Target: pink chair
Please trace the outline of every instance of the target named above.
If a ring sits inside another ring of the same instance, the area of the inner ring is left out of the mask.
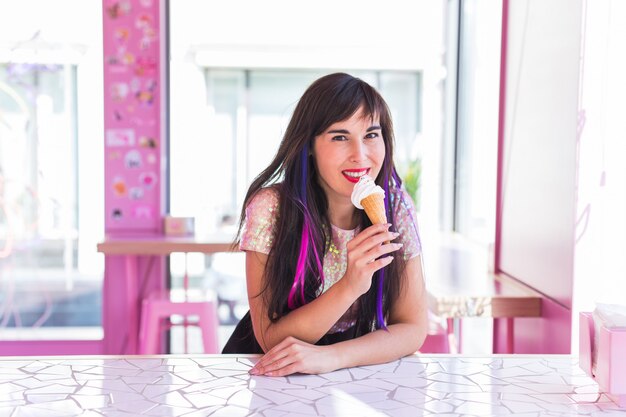
[[[202,340],[204,353],[218,353],[217,333],[218,321],[216,303],[204,294],[187,290],[156,291],[143,301],[141,312],[141,324],[139,332],[139,353],[143,355],[153,355],[161,353],[160,348],[161,332],[173,325],[169,323],[171,315],[179,315],[183,317],[183,326],[185,326],[185,352],[187,352],[187,326],[192,325],[198,326],[202,332]],[[190,322],[189,317],[197,317],[197,321]]]
[[[203,349],[205,353],[218,353],[218,316],[216,302],[202,290],[188,290],[187,257],[185,254],[184,289],[159,291],[154,292],[147,298],[143,300],[140,324],[139,349],[139,354],[154,354],[165,353],[159,351],[161,332],[166,329],[171,327],[170,316],[179,315],[183,317],[184,335],[184,351],[188,353],[187,332],[187,326],[194,325],[200,327],[202,333]],[[197,322],[189,322],[189,316],[197,316]]]

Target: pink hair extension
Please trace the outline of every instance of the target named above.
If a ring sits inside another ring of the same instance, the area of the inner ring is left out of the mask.
[[[324,281],[322,263],[316,246],[314,237],[318,237],[318,232],[311,227],[312,221],[307,205],[307,186],[309,157],[308,148],[303,146],[300,158],[300,185],[297,191],[298,196],[296,201],[302,212],[303,216],[303,223],[299,255],[293,284],[288,297],[288,307],[293,310],[299,306],[306,304],[304,293],[305,282],[307,270],[314,274],[318,273],[322,286]],[[317,268],[317,271],[313,268],[313,263],[310,258],[309,247],[311,247]],[[298,301],[296,295],[298,291],[301,299]]]
[[[299,255],[293,284],[289,294],[288,303],[288,308],[294,309],[302,305],[306,304],[304,293],[304,287],[307,270],[313,270],[309,257],[309,247],[312,247],[312,251],[315,258],[315,261],[322,285],[324,281],[322,264],[312,236],[308,213],[305,216],[302,232]],[[299,291],[299,300],[296,298]]]
[[[289,294],[288,303],[288,307],[293,310],[300,304],[301,305],[305,303],[304,292],[304,285],[306,270],[309,265],[307,257],[309,242],[309,226],[306,217],[303,226],[299,255],[293,284]],[[300,293],[300,303],[297,303],[296,294],[299,287]]]

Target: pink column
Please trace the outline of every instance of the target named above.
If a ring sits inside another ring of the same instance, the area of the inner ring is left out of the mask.
[[[160,177],[163,145],[161,112],[163,78],[161,63],[163,55],[161,45],[160,2],[149,0],[133,1],[103,0],[104,14],[103,20],[104,40],[104,110],[105,146],[105,229],[107,233],[138,232],[160,233],[162,229],[161,185],[163,181]]]
[[[165,76],[164,0],[103,0],[104,117],[105,197],[105,231],[107,236],[137,234],[160,235],[162,231],[162,217],[165,211],[164,198],[165,183],[164,154],[166,143],[164,112]],[[164,287],[164,263],[162,259],[149,259],[128,255],[106,257],[103,292],[104,351],[111,354],[136,353],[141,299],[148,290]]]

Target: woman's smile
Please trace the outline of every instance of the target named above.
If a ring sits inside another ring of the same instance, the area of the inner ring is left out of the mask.
[[[368,174],[370,170],[370,168],[360,168],[358,169],[349,169],[342,171],[342,173],[347,180],[352,183],[357,183],[362,176]]]

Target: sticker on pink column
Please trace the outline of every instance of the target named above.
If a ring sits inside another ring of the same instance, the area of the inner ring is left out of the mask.
[[[115,28],[114,35],[115,39],[121,44],[123,44],[127,43],[130,37],[130,29],[125,27]]]
[[[139,180],[140,184],[146,189],[150,189],[154,187],[156,183],[158,178],[155,172],[146,172],[141,174],[140,173]]]
[[[133,214],[135,218],[140,219],[152,219],[153,217],[153,209],[151,206],[147,206],[143,205],[145,206],[138,206],[134,207],[134,209]]]
[[[127,15],[131,12],[132,8],[130,0],[123,0],[112,3],[112,5],[106,8],[107,13],[110,18],[115,19]]]
[[[153,137],[147,136],[141,136],[139,139],[139,143],[138,143],[140,147],[145,148],[155,149],[157,147],[157,143],[155,139]]]
[[[111,88],[111,98],[115,101],[119,102],[125,100],[128,95],[129,91],[129,86],[125,83],[114,83]]]
[[[118,208],[114,208],[111,214],[111,218],[118,221],[122,219],[123,217],[123,213],[122,209]]]
[[[128,152],[127,152],[124,159],[125,164],[126,168],[132,169],[135,168],[141,168],[142,164],[142,158],[141,153],[137,150],[132,150]]]
[[[113,180],[112,186],[114,194],[117,197],[124,197],[127,193],[127,187],[126,182],[124,178],[120,176],[116,176]]]
[[[143,198],[144,194],[144,189],[140,187],[131,187],[129,191],[129,198],[132,200],[139,200]]]
[[[111,147],[127,147],[135,145],[135,131],[132,129],[108,129],[106,132],[106,146]]]

